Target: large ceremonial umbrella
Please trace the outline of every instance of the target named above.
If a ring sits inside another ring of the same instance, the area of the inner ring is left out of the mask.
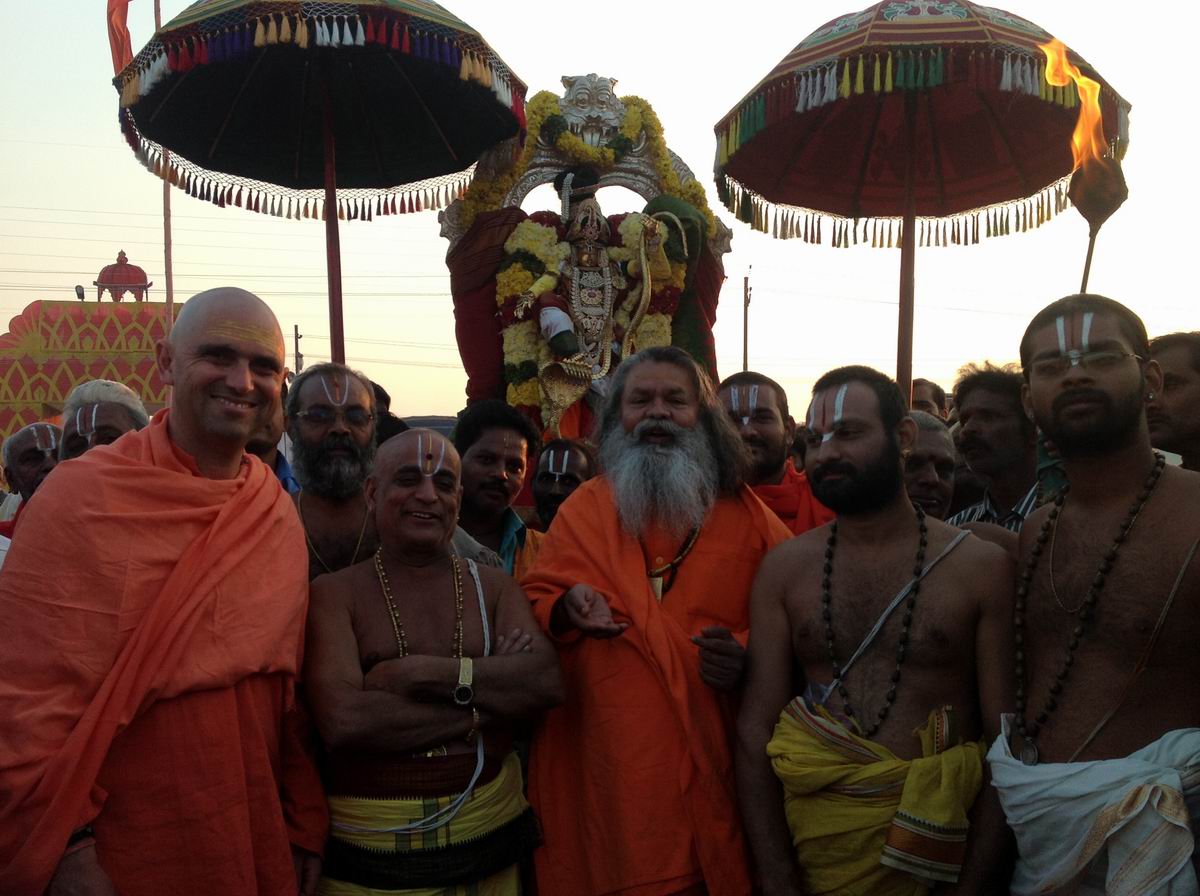
[[[835,247],[867,242],[873,246],[902,248],[897,378],[906,394],[910,388],[915,246],[962,244],[1039,226],[1067,206],[1067,180],[1074,167],[1071,141],[1081,105],[1075,84],[1055,88],[1045,78],[1047,31],[1016,15],[963,0],[886,0],[857,13],[838,18],[809,35],[717,124],[717,187],[724,202],[742,220],[777,237],[821,242],[824,229]],[[1129,105],[1083,60],[1071,52],[1070,61],[1098,83],[1104,142],[1119,156],[1126,145]]]
[[[288,218],[322,217],[326,220],[331,340],[334,360],[344,360],[338,219],[360,219],[445,206],[466,187],[469,168],[483,151],[523,129],[525,87],[475,30],[430,0],[356,0],[347,4],[290,0],[198,0],[164,26],[113,81],[121,96],[121,128],[146,167],[198,198]]]

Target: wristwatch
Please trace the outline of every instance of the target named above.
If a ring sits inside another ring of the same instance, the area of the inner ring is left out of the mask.
[[[474,694],[472,685],[473,677],[473,660],[469,657],[461,657],[458,682],[453,692],[453,701],[460,706],[467,706],[472,703]]]

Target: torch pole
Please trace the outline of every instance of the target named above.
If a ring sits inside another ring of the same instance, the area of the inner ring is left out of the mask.
[[[744,279],[743,333],[743,371],[748,371],[748,338],[749,310],[751,298],[751,291],[749,269]]]
[[[1087,254],[1081,282],[1080,293],[1087,293],[1088,285],[1096,240],[1098,235],[1098,229],[1092,229],[1090,232]]]

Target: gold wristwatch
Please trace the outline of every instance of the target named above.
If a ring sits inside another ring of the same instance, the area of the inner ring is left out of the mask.
[[[453,692],[453,701],[460,706],[469,706],[473,700],[473,660],[469,657],[461,657],[458,682]]]

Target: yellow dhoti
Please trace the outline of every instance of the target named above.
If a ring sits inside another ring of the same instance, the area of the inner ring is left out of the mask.
[[[807,893],[858,896],[921,896],[937,881],[956,882],[965,851],[968,828],[967,813],[982,786],[983,743],[956,744],[950,740],[951,710],[932,711],[927,724],[915,733],[921,738],[923,758],[907,761],[896,758],[888,749],[854,734],[822,710],[810,711],[799,697],[784,709],[767,750],[784,790],[786,814]]]
[[[329,798],[332,833],[326,852],[325,873],[318,888],[318,896],[372,896],[401,893],[413,896],[520,896],[519,862],[540,840],[538,825],[523,794],[519,757],[510,753],[494,780],[478,788],[448,824],[427,832],[388,833],[384,831],[417,822],[453,803],[456,795],[413,799],[381,799],[333,796]]]

